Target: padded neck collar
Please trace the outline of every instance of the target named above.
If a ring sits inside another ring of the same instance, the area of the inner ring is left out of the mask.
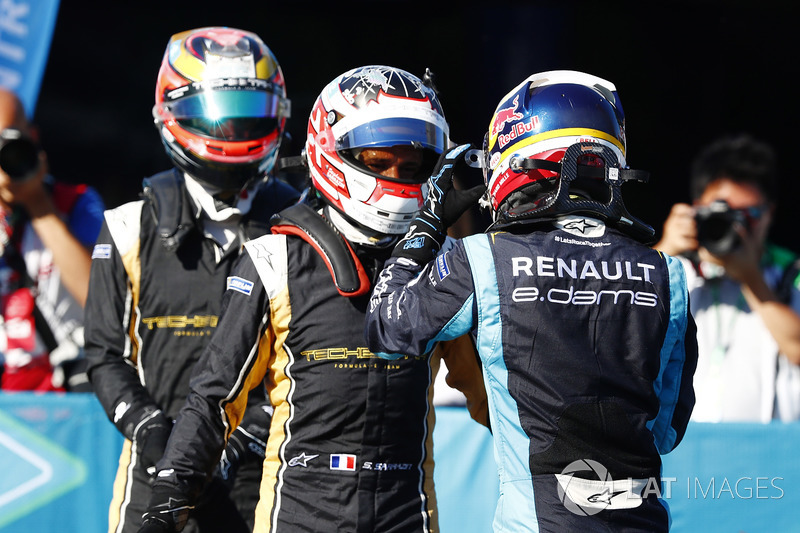
[[[271,230],[273,234],[295,235],[306,241],[320,254],[327,266],[339,293],[347,297],[355,297],[367,294],[371,287],[370,280],[366,272],[351,245],[318,213],[305,203],[298,203],[280,212],[273,217]]]

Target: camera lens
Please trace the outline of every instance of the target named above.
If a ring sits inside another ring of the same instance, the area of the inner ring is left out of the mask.
[[[13,181],[21,181],[30,176],[30,174],[36,170],[39,164],[39,149],[31,140],[21,136],[20,138],[8,140],[0,146],[0,167],[9,177]]]
[[[13,139],[6,142],[0,147],[0,166],[12,181],[21,181],[27,178],[39,165],[39,149],[31,140],[21,136],[19,139]]]
[[[702,221],[700,235],[703,241],[717,241],[722,239],[727,236],[732,226],[732,221],[726,217],[712,216]]]
[[[702,221],[698,226],[698,243],[714,255],[724,255],[731,252],[739,246],[739,237],[733,228],[732,221],[729,219],[718,217],[711,217]]]
[[[741,241],[734,224],[743,222],[741,212],[730,208],[725,201],[716,201],[709,206],[698,208],[696,216],[698,242],[711,253],[718,256],[728,254],[738,247]]]

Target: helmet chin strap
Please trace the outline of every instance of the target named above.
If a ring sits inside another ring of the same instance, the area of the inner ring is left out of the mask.
[[[230,203],[218,201],[213,195],[220,193],[220,190],[209,186],[197,180],[188,173],[184,173],[186,189],[207,218],[217,222],[221,222],[233,219],[249,212],[254,195],[251,193],[244,194],[236,193],[234,201]]]
[[[558,172],[559,176],[555,190],[509,210],[497,212],[495,222],[489,229],[521,223],[550,216],[578,213],[593,215],[604,220],[608,224],[640,241],[650,241],[655,234],[654,229],[629,213],[623,202],[621,191],[622,184],[628,181],[648,181],[649,174],[643,171],[620,168],[616,154],[609,148],[594,142],[583,142],[571,145],[566,151],[561,163],[531,159],[522,159],[510,162],[520,170],[543,169]],[[574,183],[576,189],[580,189],[579,183],[575,183],[579,178],[595,180],[599,183],[603,183],[609,197],[608,201],[600,201],[583,192],[579,194],[569,191]],[[591,167],[577,164],[582,155],[598,155],[606,164],[602,167]]]
[[[377,248],[385,248],[394,245],[399,237],[398,235],[389,235],[376,232],[363,227],[357,226],[351,222],[344,216],[328,204],[323,209],[325,216],[330,222],[344,237],[344,238],[352,243],[363,246]]]

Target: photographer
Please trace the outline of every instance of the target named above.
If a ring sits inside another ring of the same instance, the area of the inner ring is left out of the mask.
[[[800,419],[800,331],[800,292],[797,287],[796,255],[766,241],[775,208],[777,171],[774,153],[771,146],[744,135],[719,140],[706,147],[693,162],[690,183],[693,205],[679,203],[674,205],[664,225],[662,238],[655,246],[659,251],[682,258],[690,288],[691,309],[698,327],[699,362],[695,376],[696,404],[692,419],[703,422],[794,420]]]
[[[29,123],[18,97],[12,92],[0,89],[0,242],[0,369],[2,390],[69,391],[91,391],[83,368],[83,308],[87,296],[91,261],[90,250],[100,230],[104,205],[96,191],[83,185],[73,185],[55,182],[48,173],[46,156],[38,144],[36,129]]]

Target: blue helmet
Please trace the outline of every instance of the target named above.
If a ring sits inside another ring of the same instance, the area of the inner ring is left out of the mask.
[[[617,189],[620,183],[629,179],[642,180],[644,173],[627,170],[626,153],[625,116],[615,85],[605,80],[583,72],[560,70],[531,75],[503,98],[495,110],[484,140],[485,161],[484,176],[487,189],[487,202],[496,219],[528,218],[581,211],[615,222],[632,219],[625,209]],[[584,145],[582,149],[568,150],[575,145]],[[608,169],[614,169],[610,179]],[[567,166],[575,167],[567,173]]]

